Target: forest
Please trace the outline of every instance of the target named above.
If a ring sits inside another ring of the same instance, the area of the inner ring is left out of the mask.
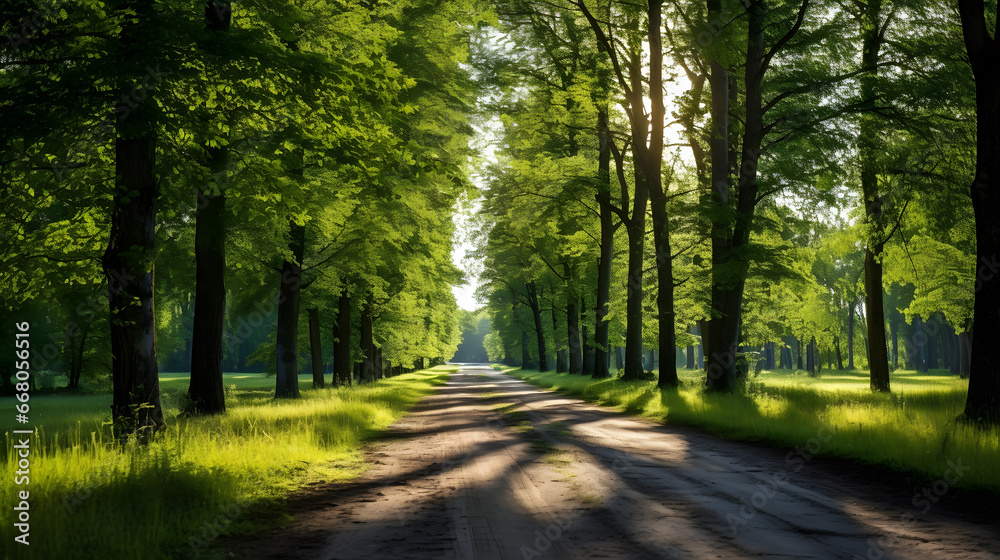
[[[477,234],[481,297],[490,309],[494,329],[486,343],[493,359],[539,369],[606,377],[616,368],[624,381],[655,375],[660,387],[678,386],[677,368],[703,369],[707,389],[728,394],[752,370],[868,370],[872,391],[888,392],[896,369],[943,369],[970,380],[965,417],[996,423],[1000,404],[999,369],[991,351],[973,351],[995,339],[997,207],[991,172],[996,146],[993,52],[996,17],[978,2],[843,2],[821,5],[804,2],[499,3],[500,36],[482,56],[490,78],[486,105],[496,120],[497,156],[488,173]]]
[[[311,371],[317,388],[331,371],[340,384],[445,361],[454,351],[460,336],[452,287],[462,276],[450,259],[455,201],[472,193],[466,169],[474,89],[461,65],[477,15],[459,3],[417,2],[407,6],[284,3],[84,2],[61,3],[39,12],[32,2],[6,3],[4,17],[10,38],[3,61],[4,146],[3,277],[6,326],[28,321],[39,339],[30,361],[36,386],[112,388],[114,420],[125,433],[156,430],[163,422],[157,387],[157,371],[190,371],[190,407],[201,414],[225,411],[222,371],[266,371],[274,376],[276,397],[297,398],[299,370]],[[1,377],[6,391],[13,392],[13,346]]]
[[[991,345],[1000,338],[1000,22],[994,0],[198,0],[9,0],[2,2],[0,57],[0,335],[0,464],[3,471],[4,551],[9,558],[286,558],[291,549],[306,558],[787,557],[877,558],[989,558],[1000,542],[990,529],[1000,497],[1000,362]],[[899,510],[916,512],[894,529]],[[655,530],[630,519],[662,520]]]

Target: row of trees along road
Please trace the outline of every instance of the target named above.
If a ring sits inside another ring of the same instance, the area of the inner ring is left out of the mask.
[[[476,240],[483,284],[479,292],[492,314],[492,331],[485,343],[493,358],[533,366],[607,377],[613,353],[625,380],[643,378],[643,347],[658,349],[660,387],[677,385],[677,348],[688,346],[687,366],[695,367],[694,345],[702,343],[707,388],[733,392],[743,348],[761,348],[770,367],[830,367],[868,367],[874,391],[890,391],[890,365],[943,365],[970,376],[967,418],[1000,421],[1000,370],[990,346],[998,327],[1000,284],[994,280],[998,233],[998,66],[996,8],[981,1],[883,0],[819,3],[808,0],[736,0],[619,2],[611,0],[496,0],[499,29],[475,54],[488,92],[488,111],[497,117],[497,162],[490,171]]]
[[[158,369],[167,362],[191,371],[189,395],[193,411],[224,412],[223,364],[242,368],[259,360],[275,373],[277,397],[298,397],[299,355],[309,347],[316,386],[323,386],[324,364],[335,363],[335,377],[344,383],[357,376],[364,380],[452,355],[460,337],[452,288],[462,277],[450,260],[454,200],[468,195],[469,115],[477,94],[464,62],[482,10],[463,0],[413,0],[402,2],[207,1],[203,3],[71,0],[48,7],[28,1],[5,2],[1,9],[5,41],[0,59],[3,206],[0,279],[8,322],[31,320],[37,373],[68,370],[71,388],[112,374],[113,420],[122,434],[155,432],[163,423],[158,384]]]

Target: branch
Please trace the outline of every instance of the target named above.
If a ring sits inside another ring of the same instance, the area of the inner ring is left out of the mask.
[[[778,40],[768,53],[764,55],[759,73],[763,74],[769,66],[772,59],[798,31],[803,23],[804,17],[809,5],[810,0],[803,0],[796,17],[796,21],[788,32]]]

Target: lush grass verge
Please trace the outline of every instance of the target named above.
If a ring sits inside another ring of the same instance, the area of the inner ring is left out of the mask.
[[[8,514],[15,503],[13,489],[30,491],[30,546],[14,544],[15,528],[7,522],[0,531],[8,558],[193,558],[212,558],[214,554],[208,547],[221,530],[232,532],[249,531],[264,511],[272,522],[286,493],[313,481],[347,480],[364,470],[359,445],[400,417],[417,400],[445,381],[454,368],[441,367],[347,388],[306,389],[310,382],[303,376],[302,399],[277,401],[272,398],[274,381],[261,375],[227,376],[227,413],[219,416],[186,418],[178,414],[187,379],[165,377],[162,382],[168,426],[148,447],[112,445],[106,423],[110,395],[60,395],[31,397],[32,425],[37,427],[30,444],[30,484],[15,487],[12,483],[16,465],[9,417],[15,415],[13,398],[0,399],[0,410],[6,411],[0,460],[3,464],[3,506]]]
[[[654,381],[623,382],[616,378],[596,380],[583,376],[511,369],[510,375],[531,383],[626,412],[673,424],[696,426],[726,438],[764,442],[790,449],[801,447],[808,454],[855,459],[915,475],[918,480],[937,480],[949,469],[949,462],[969,467],[955,486],[1000,492],[1000,429],[980,429],[954,421],[963,408],[968,382],[944,373],[918,374],[914,372],[895,372],[892,394],[873,394],[868,388],[867,376],[854,372],[832,372],[816,379],[787,372],[766,372],[750,381],[741,395],[709,395],[701,389],[701,372],[682,371],[682,387],[673,391],[659,391]]]

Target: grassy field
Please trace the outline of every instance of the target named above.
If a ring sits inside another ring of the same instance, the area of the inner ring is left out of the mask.
[[[781,447],[806,449],[806,454],[851,458],[909,473],[922,480],[938,480],[949,468],[949,461],[970,467],[955,485],[962,487],[1000,492],[1000,429],[978,429],[955,421],[963,409],[969,382],[943,371],[919,374],[911,371],[897,371],[892,376],[892,394],[871,393],[867,372],[826,371],[818,378],[786,371],[766,371],[749,381],[740,395],[714,395],[703,392],[703,373],[699,370],[678,370],[683,384],[677,391],[660,391],[653,381],[623,383],[616,379],[595,380],[585,376],[532,371],[510,370],[512,376],[605,406],[669,423],[696,426],[726,438],[763,442]]]
[[[282,401],[273,400],[274,381],[261,374],[225,375],[228,412],[222,416],[186,418],[179,415],[187,384],[186,374],[161,375],[161,387],[168,428],[147,447],[112,445],[109,435],[110,395],[32,395],[30,425],[37,430],[31,438],[30,484],[15,489],[30,491],[30,546],[14,545],[15,527],[5,522],[1,531],[6,558],[213,558],[217,556],[209,547],[221,531],[236,532],[252,530],[254,521],[280,521],[280,503],[289,491],[315,481],[347,480],[364,470],[359,446],[368,438],[387,427],[421,397],[446,380],[453,368],[439,367],[349,388],[311,389],[311,377],[300,378],[303,399]],[[13,424],[14,398],[0,398],[0,410],[5,411],[0,427],[5,433],[0,450],[3,472],[4,504],[13,504],[14,442],[10,430],[24,428]]]

